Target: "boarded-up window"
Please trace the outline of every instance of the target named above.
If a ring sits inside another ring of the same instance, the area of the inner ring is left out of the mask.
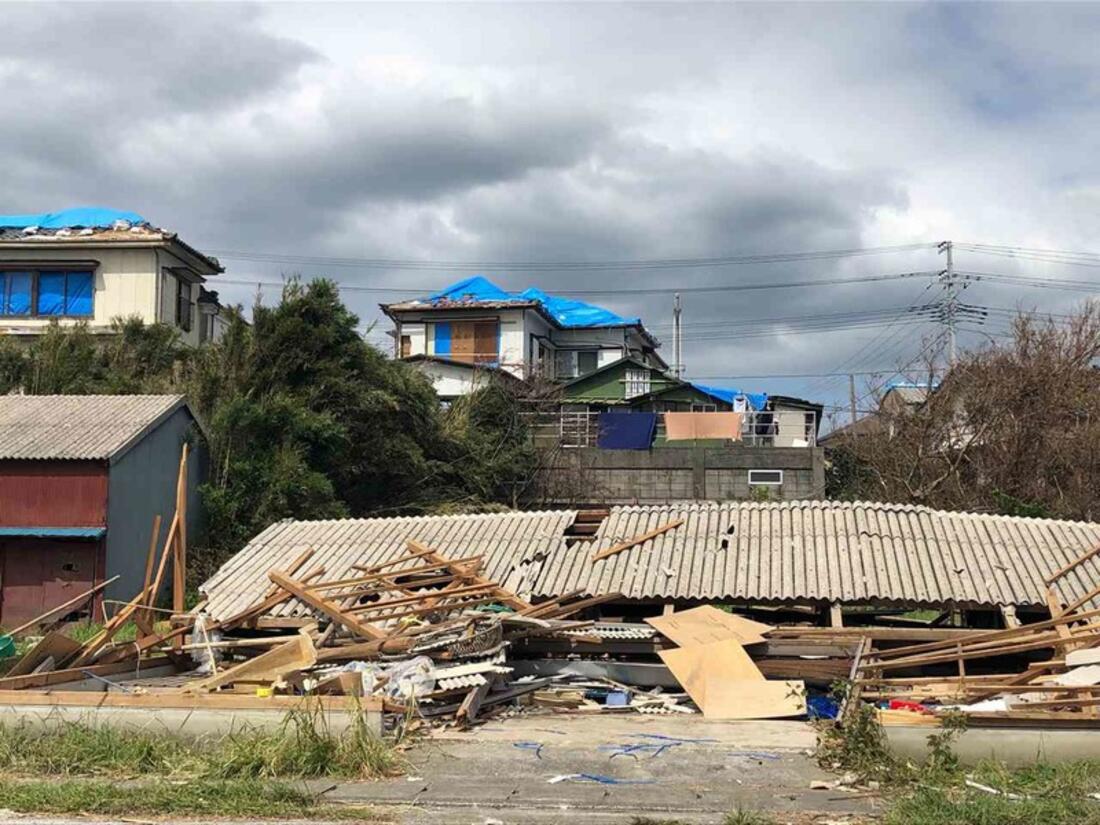
[[[400,357],[407,358],[411,355],[411,336],[407,335],[401,335],[400,340]]]
[[[499,323],[495,320],[451,322],[451,357],[459,361],[470,363],[496,363],[499,359]]]

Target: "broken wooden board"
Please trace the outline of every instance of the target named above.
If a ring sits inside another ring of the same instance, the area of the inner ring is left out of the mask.
[[[706,719],[762,719],[800,716],[806,714],[805,685],[801,680],[781,681],[762,681],[752,680],[730,681],[717,674],[708,672],[705,676],[705,706],[700,706]]]
[[[32,673],[49,659],[53,659],[53,664],[48,670],[52,671],[64,668],[67,663],[77,655],[82,648],[82,644],[56,631],[45,634],[35,646],[25,653],[5,675],[5,678],[26,675]]]
[[[646,623],[681,647],[704,644],[731,639],[744,646],[766,642],[764,634],[772,630],[771,626],[729,613],[708,605],[666,615],[645,619]]]
[[[285,674],[313,666],[317,661],[317,652],[309,636],[302,632],[295,640],[283,644],[261,655],[230,668],[199,682],[184,687],[183,692],[200,692],[211,691],[236,681],[263,682],[275,681]]]
[[[1100,648],[1085,648],[1072,651],[1068,653],[1065,658],[1065,663],[1067,667],[1075,667],[1089,665],[1100,664]]]
[[[740,644],[733,639],[719,642],[674,649],[657,651],[659,656],[679,683],[701,709],[705,708],[707,701],[706,693],[707,685],[712,678],[734,682],[765,681],[764,677]]]

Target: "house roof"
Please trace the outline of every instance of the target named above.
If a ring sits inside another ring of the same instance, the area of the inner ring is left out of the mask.
[[[404,357],[400,360],[414,365],[435,363],[459,368],[471,371],[485,371],[492,372],[507,381],[523,383],[522,379],[503,369],[498,364],[490,363],[474,363],[432,354],[419,353],[414,355]]]
[[[11,247],[24,247],[70,245],[74,247],[111,245],[116,246],[170,246],[197,260],[200,266],[212,273],[224,272],[224,268],[216,258],[206,255],[180,239],[177,234],[154,226],[138,213],[100,207],[78,207],[48,213],[0,215],[0,244]]]
[[[732,406],[734,397],[744,394],[754,409],[762,409],[767,398],[765,394],[747,394],[737,390],[703,385],[683,380],[665,371],[631,356],[627,356],[604,365],[591,372],[565,382],[563,386],[570,387],[606,372],[628,364],[644,369],[656,371],[668,382],[668,386],[662,387],[644,395],[628,399],[631,403],[642,399],[656,397],[664,393],[684,388],[693,389],[702,394]]]
[[[1045,605],[1045,577],[1076,559],[1100,540],[1100,524],[940,511],[918,506],[868,502],[688,502],[668,505],[612,507],[592,541],[568,545],[562,533],[575,517],[574,511],[279,522],[256,537],[200,588],[209,596],[208,610],[217,619],[259,602],[269,586],[267,571],[287,565],[306,548],[316,550],[310,565],[323,565],[330,580],[354,575],[353,564],[376,565],[402,556],[407,538],[417,539],[451,557],[485,554],[485,574],[525,597],[551,597],[578,590],[591,594],[621,592],[626,599],[782,602],[830,602],[941,606]],[[1093,558],[1059,581],[1060,595],[1067,602],[1086,595],[1100,578],[1100,561]],[[598,563],[591,560],[597,551],[682,518],[684,525]],[[306,609],[294,602],[276,610],[276,616],[305,615]]]
[[[485,309],[534,308],[555,326],[566,329],[633,327],[637,329],[657,347],[658,343],[645,328],[640,318],[621,316],[605,308],[577,300],[548,294],[534,287],[520,292],[506,291],[483,276],[478,275],[457,282],[423,299],[381,305],[383,311],[389,314],[396,311],[450,309],[474,307]]]
[[[182,395],[54,395],[32,396],[0,395],[0,459],[41,460],[115,460],[176,410],[187,405]]]

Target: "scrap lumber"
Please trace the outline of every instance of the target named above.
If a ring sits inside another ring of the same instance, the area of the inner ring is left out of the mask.
[[[268,575],[272,582],[333,621],[342,625],[355,634],[366,639],[384,639],[388,634],[371,625],[361,621],[344,611],[335,603],[312,591],[307,584],[289,577],[279,571],[272,570]]]
[[[482,684],[476,686],[470,690],[456,712],[455,716],[457,723],[468,725],[475,720],[486,697],[491,687],[491,683],[487,681]]]
[[[771,626],[731,614],[709,605],[699,607],[663,616],[646,618],[645,622],[681,647],[731,639],[738,641],[743,646],[766,642],[764,635],[772,630]]]
[[[15,665],[6,672],[5,677],[10,677],[31,674],[45,662],[52,661],[53,665],[48,669],[55,670],[64,667],[68,661],[75,657],[82,647],[80,643],[56,631],[52,631],[47,634],[18,660]]]
[[[591,560],[595,562],[612,556],[657,537],[685,523],[683,519],[678,519],[660,526],[652,530],[616,544],[593,555]]]
[[[185,442],[182,446],[178,472],[176,500],[176,541],[174,545],[173,568],[173,611],[178,614],[185,611],[187,547],[187,481],[189,445]],[[155,600],[155,592],[150,598]]]
[[[83,645],[82,651],[72,663],[73,668],[90,662],[114,636],[137,609],[143,605],[149,591],[143,590],[115,614],[104,626],[102,630]]]
[[[77,667],[71,667],[53,671],[0,678],[0,691],[12,691],[45,688],[52,685],[84,680],[87,675],[106,676],[133,671],[136,667],[133,661]],[[171,664],[166,656],[142,661],[141,668],[147,670]]]
[[[427,558],[431,561],[441,564],[458,579],[462,580],[468,584],[475,584],[492,585],[492,593],[500,603],[519,612],[529,609],[533,606],[495,583],[446,558],[415,540],[408,540],[407,545],[408,551],[414,555]]]
[[[596,596],[577,602],[560,607],[548,613],[540,614],[537,618],[552,619],[561,619],[575,614],[583,610],[602,604],[622,600],[622,594],[617,592]]]
[[[264,600],[247,608],[228,618],[217,623],[217,627],[221,629],[231,629],[252,622],[291,598],[293,594],[276,585],[269,589],[270,595],[266,596]],[[325,567],[316,567],[298,580],[305,585],[325,572]]]
[[[317,661],[317,652],[308,634],[300,633],[296,638],[258,656],[201,681],[185,686],[183,690],[187,692],[207,692],[238,681],[274,681],[293,671],[300,670],[313,666]]]
[[[1099,543],[1079,557],[1053,573],[1043,581],[1048,587],[1052,585],[1077,567],[1100,554],[1100,543]]]
[[[144,593],[149,593],[152,582],[153,572],[155,567],[160,528],[161,526],[161,515],[157,514],[154,518],[146,560],[143,590]],[[151,616],[147,613],[138,613],[144,618],[151,620]],[[156,599],[150,599],[150,608],[152,603]]]

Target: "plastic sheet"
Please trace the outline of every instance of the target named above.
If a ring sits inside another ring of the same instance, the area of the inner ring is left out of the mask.
[[[482,276],[475,276],[455,283],[431,295],[429,300],[433,302],[447,301],[476,303],[483,302],[496,302],[537,303],[563,327],[596,327],[641,325],[640,319],[623,317],[604,308],[584,302],[548,294],[536,288],[532,288],[516,293],[506,291]]]
[[[54,212],[17,215],[0,215],[0,228],[19,228],[36,227],[49,230],[68,228],[110,228],[120,221],[133,225],[148,223],[141,215],[132,212],[100,207],[77,207]]]

